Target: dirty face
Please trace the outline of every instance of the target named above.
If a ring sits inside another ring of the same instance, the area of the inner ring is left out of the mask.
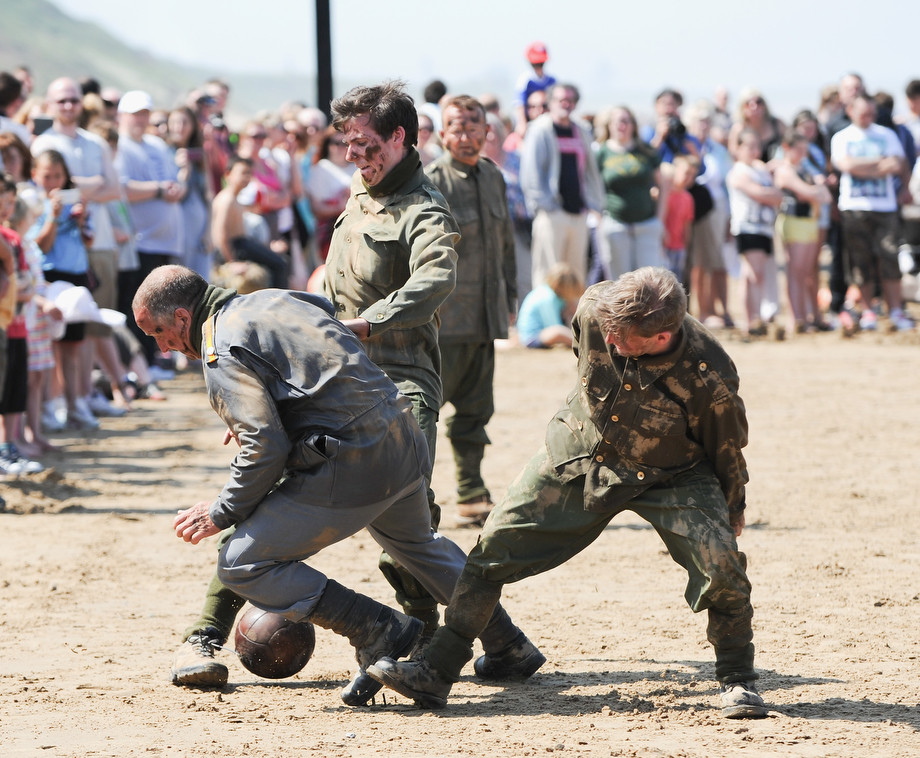
[[[191,344],[191,314],[186,308],[177,308],[172,319],[165,319],[157,323],[146,308],[142,307],[134,311],[134,317],[139,328],[146,334],[155,339],[159,350],[163,352],[178,351],[192,359],[199,359],[199,347]]]
[[[487,129],[484,114],[478,109],[472,110],[462,109],[455,106],[449,106],[444,112],[443,118],[444,128],[441,132],[441,138],[445,148],[456,161],[469,165],[474,165],[478,162],[479,154],[485,142]]]
[[[401,160],[405,154],[405,130],[398,126],[389,139],[385,139],[374,130],[368,115],[361,115],[346,121],[343,128],[343,138],[347,147],[346,160],[354,164],[369,187],[377,186]]]
[[[605,338],[606,343],[613,346],[618,354],[627,358],[636,358],[645,355],[656,355],[667,351],[671,344],[673,336],[672,332],[662,332],[647,338],[637,334],[631,334],[625,337],[617,334],[607,334]]]

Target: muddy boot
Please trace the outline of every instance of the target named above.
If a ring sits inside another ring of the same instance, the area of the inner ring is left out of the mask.
[[[346,637],[355,648],[361,676],[370,664],[383,657],[397,659],[407,654],[413,647],[423,628],[422,622],[387,607],[370,598],[355,592],[330,579],[316,607],[308,618],[312,623]],[[380,690],[380,686],[367,685],[364,676],[359,683],[356,678],[341,693],[343,701],[350,705],[365,705]]]
[[[352,679],[342,690],[340,694],[344,703],[351,706],[359,706],[368,705],[374,698],[381,688],[381,684],[368,675],[362,668],[356,673]],[[423,622],[424,628],[406,657],[415,660],[428,645],[439,623],[439,614],[436,607],[429,609],[415,609],[405,608],[406,614]]]
[[[228,681],[228,666],[214,659],[214,649],[221,646],[224,641],[215,628],[208,627],[190,635],[182,645],[176,655],[171,672],[172,683],[179,686],[210,688],[222,688]]]
[[[462,668],[472,657],[472,641],[461,637],[448,627],[442,627],[437,630],[423,655],[418,660],[398,662],[390,658],[383,658],[366,669],[369,675],[389,688],[413,700],[417,707],[425,709],[441,709],[445,707],[453,683],[459,680]]]
[[[498,653],[481,655],[475,662],[474,667],[475,672],[481,679],[492,680],[522,681],[533,675],[545,662],[546,658],[534,644],[522,632],[515,640]]]

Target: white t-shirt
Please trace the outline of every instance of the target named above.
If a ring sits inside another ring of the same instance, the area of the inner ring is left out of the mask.
[[[760,203],[749,195],[733,185],[733,178],[740,174],[747,174],[750,179],[767,188],[773,185],[771,174],[766,168],[736,162],[729,172],[727,179],[731,217],[730,230],[733,235],[746,234],[756,234],[772,237],[776,214],[775,208]]]
[[[840,159],[847,157],[864,158],[880,158],[894,156],[904,157],[904,150],[894,131],[873,123],[865,130],[852,124],[833,136],[831,142],[831,161],[836,167]],[[898,207],[894,178],[890,175],[882,178],[866,179],[855,177],[845,171],[841,176],[838,206],[841,211],[862,211],[885,212],[897,211]]]

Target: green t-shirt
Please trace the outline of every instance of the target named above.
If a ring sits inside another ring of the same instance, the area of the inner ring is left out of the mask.
[[[655,183],[655,172],[661,162],[657,152],[638,146],[626,152],[617,152],[605,144],[600,147],[597,156],[606,196],[606,210],[612,218],[623,223],[637,223],[648,220],[656,215],[656,203],[649,192]]]

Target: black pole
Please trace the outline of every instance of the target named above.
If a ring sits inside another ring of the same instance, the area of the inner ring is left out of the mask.
[[[333,98],[332,65],[330,0],[316,0],[317,74],[317,107],[323,111],[328,117],[330,113],[330,104]]]

